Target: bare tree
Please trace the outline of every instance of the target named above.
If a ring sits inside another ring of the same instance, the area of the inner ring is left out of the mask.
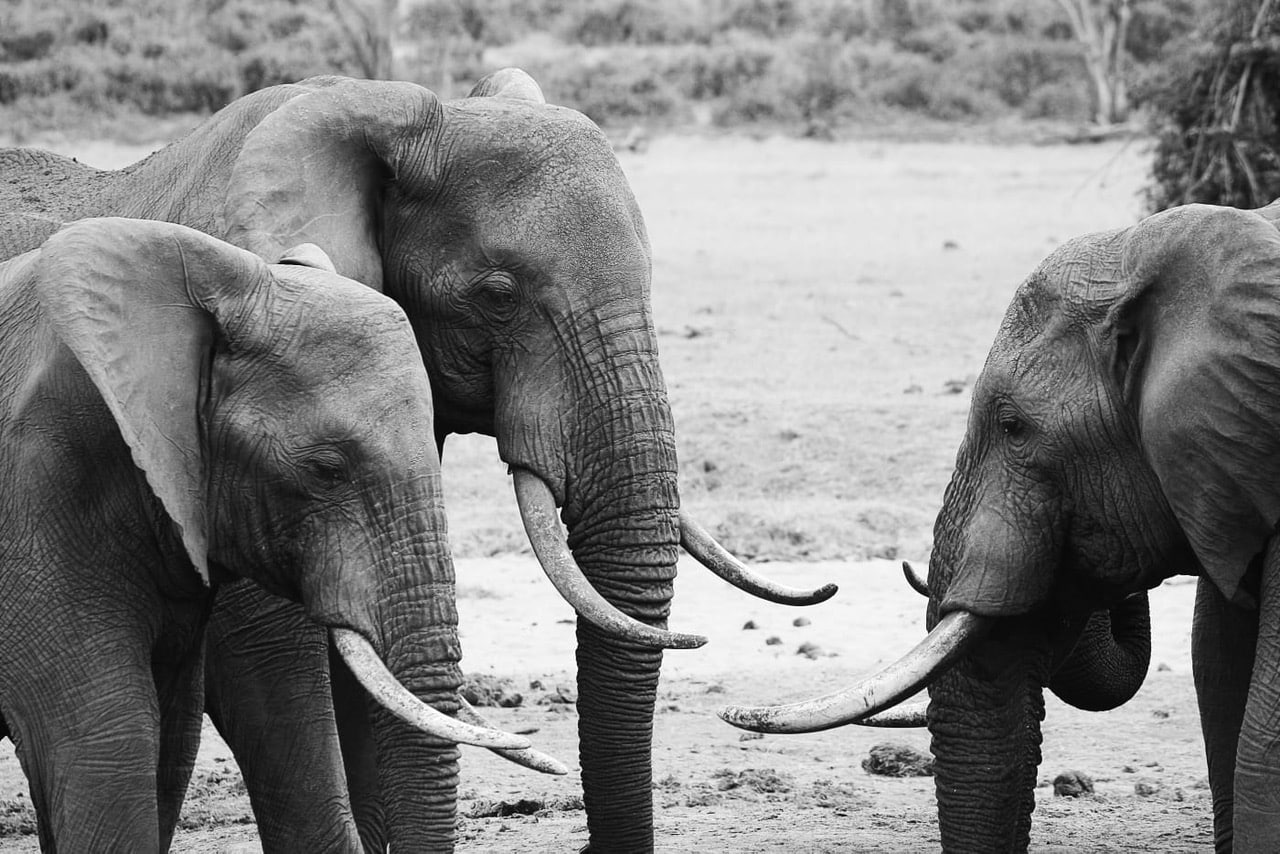
[[[372,79],[392,79],[394,70],[394,35],[398,17],[399,0],[327,0],[327,6],[344,31],[365,77]]]
[[[1126,53],[1125,41],[1132,12],[1130,0],[1056,0],[1057,5],[1066,13],[1076,39],[1083,47],[1085,61],[1093,86],[1095,101],[1094,119],[1101,124],[1111,124],[1126,120],[1129,108],[1125,75]]]

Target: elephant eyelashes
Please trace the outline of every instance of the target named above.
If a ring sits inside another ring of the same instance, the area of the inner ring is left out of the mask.
[[[519,306],[519,297],[516,284],[509,276],[492,273],[480,282],[477,289],[477,297],[487,315],[496,321],[504,322],[513,318]]]
[[[303,462],[303,467],[312,479],[323,486],[331,488],[341,486],[349,481],[349,470],[346,458],[339,452],[335,450],[323,450],[314,453]]]
[[[1001,406],[997,411],[997,423],[1002,434],[1008,438],[1016,444],[1022,443],[1026,438],[1029,431],[1027,423],[1023,417],[1006,404]]]

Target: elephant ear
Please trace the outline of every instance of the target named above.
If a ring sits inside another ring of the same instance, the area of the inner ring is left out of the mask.
[[[231,306],[244,304],[270,276],[264,262],[256,256],[191,229],[167,223],[114,218],[81,221],[58,232],[43,245],[35,265],[35,295],[60,340],[72,351],[105,401],[137,465],[175,523],[194,566],[207,584],[208,525],[206,461],[201,438],[200,416],[215,339],[221,334],[217,318]]]
[[[1143,447],[1172,509],[1209,577],[1229,600],[1245,606],[1256,605],[1256,592],[1245,579],[1250,563],[1263,548],[1280,518],[1280,232],[1260,213],[1195,204],[1167,211],[1139,223],[1126,241],[1121,261],[1126,292],[1113,308],[1110,322],[1124,371],[1124,396],[1137,416]]]
[[[490,73],[477,82],[468,94],[467,98],[482,97],[498,97],[525,100],[540,104],[546,102],[545,97],[539,85],[530,75],[521,69],[513,67],[507,67]]]
[[[407,158],[426,155],[418,149],[423,139],[431,139],[440,121],[440,103],[433,93],[412,83],[348,80],[292,99],[268,115],[247,135],[231,172],[224,209],[227,240],[266,258],[280,258],[288,248],[305,242],[317,245],[333,260],[337,272],[381,291],[383,274],[379,243],[380,208],[384,186],[398,177]]]
[[[276,263],[286,265],[304,266],[322,270],[333,273],[337,272],[334,263],[322,249],[314,244],[304,243],[294,247],[286,252]]]

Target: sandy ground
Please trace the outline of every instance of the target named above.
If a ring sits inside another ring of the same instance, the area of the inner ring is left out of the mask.
[[[810,609],[790,609],[754,601],[690,564],[681,566],[672,626],[711,636],[706,648],[667,654],[655,738],[655,796],[659,851],[921,851],[938,847],[932,779],[873,777],[860,766],[872,744],[894,740],[927,751],[927,732],[847,729],[810,736],[747,738],[714,717],[720,705],[790,700],[826,691],[890,659],[922,635],[924,602],[903,583],[895,558],[927,559],[931,524],[964,426],[970,386],[1013,289],[1051,249],[1073,235],[1135,222],[1147,160],[1141,144],[1047,147],[670,138],[621,157],[646,217],[654,252],[654,306],[680,442],[684,502],[737,552],[770,562],[763,570],[791,584],[841,583],[837,598]],[[1118,711],[1090,715],[1049,700],[1032,849],[1038,851],[1190,851],[1210,848],[1210,812],[1188,654],[1193,584],[1169,584],[1153,594],[1153,670],[1139,696]],[[489,439],[462,436],[445,450],[451,533],[457,552],[465,669],[509,681],[525,698],[520,708],[489,710],[505,728],[533,728],[537,746],[576,766],[576,717],[571,704],[544,701],[573,693],[572,618],[523,549],[508,480]],[[460,851],[576,851],[586,839],[577,775],[546,779],[469,748],[464,754],[463,815],[487,801],[541,800],[551,807],[533,816],[462,819]],[[209,732],[175,851],[257,851],[246,802],[224,746]],[[0,749],[0,851],[33,851],[18,764]],[[1092,775],[1098,792],[1082,799],[1054,798],[1049,780],[1069,768]],[[97,145],[69,148],[94,166],[120,166],[147,152]]]

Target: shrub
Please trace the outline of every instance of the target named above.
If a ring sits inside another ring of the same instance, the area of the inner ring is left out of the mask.
[[[569,58],[561,58],[533,72],[550,100],[577,109],[603,126],[619,121],[650,120],[663,122],[683,118],[684,102],[677,89],[662,73],[671,69],[659,62],[647,61],[655,58],[653,54],[645,53],[643,57],[633,52],[630,56],[589,59],[584,52]]]
[[[1280,195],[1280,52],[1275,43],[1280,34],[1280,10],[1262,0],[1234,0],[1214,8],[1215,14],[1202,23],[1193,41],[1203,46],[1196,50],[1186,43],[1177,62],[1168,63],[1146,93],[1158,136],[1147,202],[1152,212],[1190,201],[1250,208],[1265,205]],[[1260,41],[1251,36],[1256,22]]]
[[[1079,48],[1073,43],[1010,37],[988,37],[979,41],[957,58],[957,74],[970,81],[974,87],[993,94],[1010,107],[1022,107],[1034,92],[1068,81],[1085,81],[1086,72]]]
[[[659,0],[598,0],[592,4],[573,5],[560,30],[567,41],[589,47],[614,44],[648,45],[678,44],[697,40],[700,33],[705,33],[705,28],[697,25],[696,8],[690,2],[663,2]]]
[[[706,100],[732,96],[744,89],[753,88],[767,75],[778,52],[776,46],[764,41],[748,40],[727,44],[721,44],[690,52],[684,65],[682,91],[686,96],[695,100]]]

